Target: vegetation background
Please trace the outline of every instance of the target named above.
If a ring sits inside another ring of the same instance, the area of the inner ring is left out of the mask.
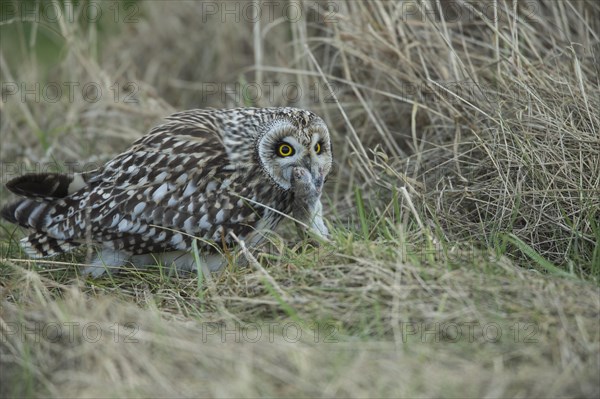
[[[336,163],[324,198],[333,240],[317,248],[298,240],[286,225],[262,248],[252,249],[249,268],[239,268],[233,263],[220,274],[177,276],[159,267],[89,281],[78,276],[79,254],[37,263],[27,260],[16,245],[23,232],[7,224],[0,224],[0,391],[3,397],[210,396],[469,397],[599,397],[600,364],[600,70],[600,3],[593,1],[245,1],[0,1],[0,161],[2,183],[25,172],[86,170],[109,160],[171,112],[190,108],[287,105],[310,109],[325,118],[333,137]],[[1,186],[2,205],[13,199]]]

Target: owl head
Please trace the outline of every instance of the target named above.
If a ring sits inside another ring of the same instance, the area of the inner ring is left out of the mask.
[[[331,170],[333,158],[331,142],[328,130],[323,120],[311,112],[292,108],[279,108],[273,119],[264,123],[260,128],[256,146],[256,155],[262,168],[269,178],[273,180],[277,186],[284,190],[292,189],[293,172],[295,168],[305,168],[312,177],[314,185],[319,193],[327,176]]]

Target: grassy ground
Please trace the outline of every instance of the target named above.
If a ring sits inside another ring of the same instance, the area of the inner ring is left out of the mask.
[[[233,262],[223,273],[178,276],[159,267],[90,281],[77,276],[81,253],[37,263],[29,262],[16,246],[22,232],[7,224],[0,224],[0,391],[3,396],[51,397],[196,396],[226,397],[299,396],[380,397],[598,397],[600,365],[600,150],[599,5],[595,2],[311,2],[249,7],[245,3],[127,2],[38,3],[2,1],[0,75],[2,85],[0,159],[2,183],[24,172],[90,169],[113,157],[163,117],[176,110],[203,107],[291,105],[311,109],[326,119],[334,139],[336,162],[324,201],[333,239],[319,248],[298,240],[286,224],[263,247],[253,249],[249,267],[240,268]],[[2,205],[13,198],[1,188]]]

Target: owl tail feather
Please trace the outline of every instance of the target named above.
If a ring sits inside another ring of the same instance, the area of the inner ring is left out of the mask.
[[[30,173],[10,180],[6,185],[7,189],[18,195],[29,198],[35,198],[49,201],[59,198],[63,198],[85,186],[88,175],[78,174],[40,173]]]
[[[12,223],[28,228],[32,228],[37,230],[44,229],[48,222],[46,217],[49,209],[53,206],[51,203],[43,202],[25,198],[17,201],[3,208],[0,213],[3,218]],[[80,245],[79,243],[50,237],[44,232],[36,232],[20,240],[21,246],[28,256],[35,259],[48,257],[63,253],[68,252]]]
[[[5,207],[0,210],[0,216],[10,222],[28,228],[32,228],[38,230],[44,228],[50,222],[47,217],[50,210],[50,204],[54,201],[64,198],[88,185],[89,180],[93,175],[94,171],[82,174],[78,173],[72,174],[46,173],[28,174],[15,178],[6,183],[6,188],[12,192],[25,198],[19,200]]]
[[[35,259],[44,258],[68,252],[76,248],[80,244],[78,243],[55,239],[41,233],[34,233],[20,240],[21,246],[28,256]]]
[[[26,198],[18,200],[4,207],[0,211],[0,216],[9,222],[27,228],[31,228],[37,230],[45,228],[48,222],[47,217],[51,203]]]

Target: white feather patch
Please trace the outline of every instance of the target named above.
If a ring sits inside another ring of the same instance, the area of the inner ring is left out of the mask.
[[[187,185],[184,191],[183,196],[184,198],[192,195],[196,192],[196,188],[197,188],[194,182],[192,181],[190,181]]]
[[[73,175],[73,180],[69,185],[67,190],[68,194],[71,194],[85,187],[86,187],[86,183],[83,178],[81,174],[77,173]]]
[[[211,228],[212,226],[212,225],[208,220],[208,215],[204,215],[200,220],[199,223],[199,227],[204,230],[207,230]]]
[[[146,203],[144,202],[140,202],[142,203],[139,203],[134,207],[133,212],[134,215],[138,215],[142,213],[146,207]]]
[[[152,196],[153,202],[154,200],[157,204],[158,203],[164,198],[168,191],[168,185],[167,183],[163,183],[159,188],[155,190]]]

